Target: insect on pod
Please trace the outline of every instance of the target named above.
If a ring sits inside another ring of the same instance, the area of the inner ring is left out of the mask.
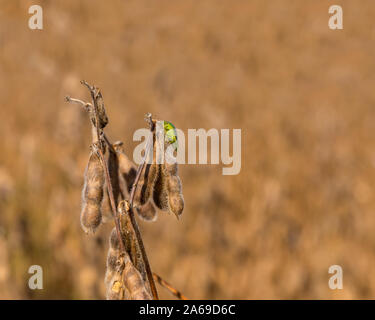
[[[176,159],[170,154],[170,150],[166,151],[168,146],[172,145],[176,151],[177,147],[177,133],[174,125],[164,120],[163,129],[164,127],[164,138],[165,148],[163,148],[165,154],[165,158],[163,162],[159,167],[158,175],[156,180],[153,197],[154,202],[157,207],[163,211],[172,212],[176,215],[177,219],[182,214],[184,207],[184,201],[182,193],[182,186],[181,181],[178,175],[178,167]]]
[[[94,233],[100,224],[102,220],[101,205],[103,198],[103,188],[105,179],[104,174],[104,170],[102,166],[101,162],[98,156],[95,151],[95,145],[93,145],[85,172],[84,177],[84,186],[82,192],[82,207],[80,221],[81,219],[81,225],[83,229],[86,234],[90,233]]]

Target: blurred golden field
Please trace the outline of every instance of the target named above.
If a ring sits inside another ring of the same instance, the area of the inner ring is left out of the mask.
[[[84,79],[101,87],[110,121],[106,134],[113,140],[122,140],[129,156],[137,144],[132,138],[135,130],[146,126],[143,117],[146,112],[172,122],[184,131],[190,128],[242,128],[242,168],[239,175],[222,176],[222,165],[181,165],[180,170],[185,200],[185,209],[181,220],[161,213],[154,223],[139,222],[152,268],[191,299],[354,299],[375,297],[375,141],[372,134],[375,127],[375,6],[372,0],[355,1],[277,0],[200,1],[90,0],[18,1],[0,0],[0,299],[104,299],[105,262],[111,223],[102,226],[95,236],[86,236],[81,229],[79,219],[83,174],[89,154],[90,130],[87,115],[79,107],[63,102],[66,94],[89,101],[89,95],[78,81]],[[344,11],[344,31],[328,29],[328,7],[333,4],[341,4]],[[333,291],[328,288],[328,267],[335,264],[341,265],[344,272],[344,289]],[[28,289],[28,267],[34,264],[42,266],[44,273],[44,290]],[[28,7],[37,3],[43,7],[44,30],[28,29]],[[160,298],[173,298],[164,289],[159,287]]]

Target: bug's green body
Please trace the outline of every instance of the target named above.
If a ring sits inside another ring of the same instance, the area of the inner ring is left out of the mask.
[[[164,122],[165,140],[168,143],[174,145],[174,147],[177,151],[178,144],[177,139],[177,132],[175,127],[171,122],[165,121]]]

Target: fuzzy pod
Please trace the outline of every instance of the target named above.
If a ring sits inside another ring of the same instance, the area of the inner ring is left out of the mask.
[[[167,194],[168,200],[168,207],[169,211],[175,214],[177,218],[182,214],[184,207],[184,199],[182,193],[182,185],[180,177],[178,175],[178,166],[176,158],[171,155],[166,153],[165,160],[163,164],[163,170],[162,170],[166,187]]]
[[[166,158],[166,162],[165,160],[164,165],[165,174],[170,176],[174,176],[178,175],[178,166],[177,162],[173,162],[169,163]]]
[[[125,256],[124,259],[125,267],[123,273],[123,277],[125,286],[129,291],[130,299],[135,300],[153,300],[149,289],[146,284],[146,282],[143,278],[141,274],[136,268],[130,260],[129,256]]]
[[[153,195],[153,200],[156,207],[161,210],[167,212],[169,211],[168,202],[167,182],[164,167],[163,165],[157,165],[159,166],[158,175],[155,183]]]
[[[126,189],[128,193],[130,193],[136,176],[137,168],[135,164],[128,158],[124,152],[123,147],[122,148],[123,143],[119,141],[113,144],[113,146],[116,152],[118,160],[119,170],[122,177],[126,185]]]
[[[139,217],[140,217],[144,220],[150,222],[156,221],[157,217],[157,214],[155,206],[152,200],[150,198],[149,201],[147,203],[136,208],[136,211]]]
[[[103,129],[108,123],[108,118],[106,114],[103,97],[102,96],[101,92],[99,91],[97,94],[96,99],[98,108],[99,120],[99,124],[101,129]]]
[[[119,163],[117,155],[117,153],[112,151],[113,150],[109,149],[109,153],[107,161],[107,165],[109,173],[112,189],[114,198],[115,206],[116,207],[117,207],[121,192],[120,186],[119,167]]]
[[[122,176],[119,171],[119,161],[117,152],[113,151],[109,148],[109,153],[107,161],[107,165],[110,177],[113,194],[116,208],[120,199],[124,197],[124,193],[127,194],[126,185]],[[107,183],[105,183],[104,188],[104,195],[102,203],[102,207],[103,223],[107,222],[113,219],[113,215],[111,203],[108,191]]]
[[[116,228],[113,228],[110,234],[109,239],[109,248],[107,256],[106,265],[105,283],[106,291],[106,298],[109,300],[117,300],[130,299],[128,291],[123,283],[123,272],[125,267],[124,260],[121,256],[120,250],[120,246],[116,232]]]
[[[113,220],[113,215],[110,201],[106,184],[105,182],[104,189],[104,193],[101,207],[102,217],[102,222],[105,223],[109,222],[109,221]]]
[[[119,268],[120,248],[119,243],[116,232],[116,228],[113,228],[110,234],[109,241],[109,249],[108,251],[106,265],[107,271],[114,272],[118,270]]]
[[[147,164],[145,167],[143,177],[143,183],[139,187],[140,194],[139,198],[139,202],[141,205],[145,205],[149,200],[151,197],[155,184],[158,174],[158,172],[159,166],[153,163],[154,164]]]
[[[147,203],[152,196],[155,184],[158,174],[159,167],[156,163],[157,155],[158,151],[156,142],[155,134],[153,134],[153,139],[152,154],[149,153],[148,158],[152,160],[147,162],[144,167],[143,171],[138,182],[138,186],[135,193],[134,201],[136,205],[143,205]]]
[[[126,221],[124,225],[124,218],[126,219],[127,218],[123,216],[121,222],[123,227],[122,230],[123,243],[125,247],[125,251],[129,254],[131,254],[131,252],[136,252],[136,250],[132,248],[132,242],[130,227],[130,221],[128,224]],[[110,256],[109,255],[111,251],[110,250],[111,250],[115,251],[113,253],[118,255],[119,257],[120,251],[120,244],[116,229],[115,227],[114,227],[111,232],[109,239],[109,245],[110,251],[109,249],[108,257],[107,261],[109,261]]]
[[[160,210],[168,212],[173,212],[177,218],[181,215],[184,207],[184,201],[182,193],[182,188],[181,181],[178,175],[178,165],[173,155],[167,150],[169,145],[177,142],[174,126],[168,122],[164,122],[164,131],[169,130],[166,132],[173,133],[171,136],[166,135],[166,139],[162,140],[161,136],[157,136],[157,144],[159,147],[159,153],[164,151],[164,158],[161,165],[159,165],[159,170],[154,189],[153,198],[155,204]],[[161,142],[164,142],[164,149],[162,146]],[[176,139],[171,139],[173,136]]]
[[[178,219],[181,214],[182,214],[184,207],[184,199],[182,193],[182,187],[180,178],[176,175],[172,175],[168,177],[167,182],[168,198],[170,211],[171,211],[175,214]]]
[[[109,242],[110,248],[116,250],[120,250],[120,245],[116,230],[115,226],[110,233]]]
[[[153,199],[156,206],[161,210],[167,212],[171,212],[175,214],[177,218],[182,214],[184,207],[184,199],[182,193],[182,186],[181,181],[178,175],[177,165],[176,163],[172,164],[165,163],[160,166],[159,173],[158,177],[156,181],[153,195]]]
[[[136,235],[132,224],[130,218],[128,210],[129,210],[129,206],[127,201],[121,201],[118,206],[118,210],[120,214],[122,235],[124,237],[124,241],[125,249],[135,267],[139,271],[141,275],[143,280],[146,281],[147,277],[146,268],[142,253],[138,243]]]
[[[124,266],[121,271],[111,271],[107,270],[105,278],[106,295],[106,299],[109,300],[129,300],[131,299],[129,291],[126,287],[124,283],[124,273],[123,275]]]
[[[151,299],[151,296],[147,281],[137,269],[132,261],[128,252],[120,253],[120,246],[115,228],[113,228],[109,238],[109,248],[107,257],[105,281],[107,299],[112,300],[132,299],[139,300],[147,300]]]
[[[81,219],[81,225],[85,233],[94,233],[100,224],[102,220],[101,205],[103,198],[103,188],[105,179],[104,174],[104,170],[101,163],[99,158],[95,153],[91,153],[89,159],[88,164],[85,171],[84,178],[84,185],[82,193],[82,207],[80,221]]]
[[[108,118],[106,114],[104,103],[102,95],[100,91],[99,91],[97,92],[96,93],[95,98],[98,109],[97,108],[98,114],[98,116],[99,128],[102,129],[108,124]],[[93,107],[90,111],[90,117],[93,125],[96,127],[95,112]]]
[[[107,266],[106,264],[107,270],[114,272],[118,269],[118,268],[119,251],[118,250],[110,249],[108,250],[107,261]]]
[[[178,175],[178,167],[177,162],[169,163],[165,162],[164,166],[167,177],[167,186],[169,206],[170,210],[175,214],[177,218],[182,214],[184,207],[184,199],[182,193],[182,185],[180,177]]]

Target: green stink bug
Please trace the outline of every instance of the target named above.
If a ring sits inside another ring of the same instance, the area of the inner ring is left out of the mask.
[[[173,145],[176,150],[177,150],[178,145],[177,138],[177,132],[175,127],[171,122],[165,121],[164,122],[165,141],[166,142]]]

